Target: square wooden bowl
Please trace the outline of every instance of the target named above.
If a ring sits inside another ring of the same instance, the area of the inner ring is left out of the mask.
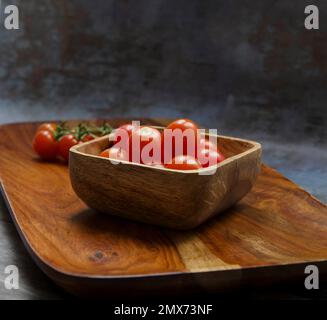
[[[253,186],[259,172],[261,163],[261,145],[256,142],[223,136],[216,136],[219,148],[227,159],[213,167],[198,170],[186,171],[180,171],[158,168],[135,163],[123,162],[119,164],[114,164],[108,159],[97,156],[101,151],[109,147],[109,140],[106,136],[74,147],[70,151],[69,169],[72,186],[77,195],[91,208],[104,213],[152,224],[178,229],[188,229],[196,227],[208,219],[232,206],[247,194]],[[216,169],[213,174],[205,174],[211,172]]]

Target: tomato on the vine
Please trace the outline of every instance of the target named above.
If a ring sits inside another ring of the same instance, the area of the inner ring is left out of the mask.
[[[37,132],[42,131],[48,131],[52,133],[54,133],[57,129],[57,124],[55,123],[45,123],[41,124],[37,129]]]
[[[86,142],[94,140],[96,138],[94,136],[90,134],[86,134],[86,136],[85,134],[81,141],[84,142]]]
[[[111,133],[112,129],[108,123],[105,123],[101,126],[90,126],[86,124],[80,123],[76,126],[72,128],[67,127],[65,121],[60,123],[43,123],[38,127],[33,140],[33,147],[36,153],[43,159],[53,160],[59,156],[68,162],[69,158],[69,151],[71,147],[77,144],[93,140],[94,139],[99,136],[103,136]]]
[[[49,131],[45,130],[41,130],[36,133],[36,134],[33,141],[33,148],[36,153],[43,159],[48,160],[53,160],[57,157],[58,151],[58,147],[59,149],[58,143],[55,138],[53,133]]]
[[[59,142],[59,155],[66,161],[70,160],[69,159],[69,152],[70,148],[78,144],[79,142],[75,137],[74,135],[70,134],[69,134],[62,137]]]

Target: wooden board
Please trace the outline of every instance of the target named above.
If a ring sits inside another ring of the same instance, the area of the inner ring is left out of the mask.
[[[77,295],[99,295],[139,292],[161,293],[167,290],[177,292],[190,292],[194,290],[216,290],[230,288],[244,284],[261,284],[294,279],[304,281],[304,266],[309,263],[316,263],[322,273],[327,271],[327,207],[270,167],[264,166],[253,190],[236,206],[192,231],[173,231],[99,214],[87,208],[75,195],[70,184],[67,167],[59,163],[46,163],[38,160],[31,149],[31,142],[37,123],[23,123],[0,126],[0,173],[2,190],[16,226],[29,252],[45,273],[66,290]],[[143,123],[162,125],[166,121],[150,120]],[[110,120],[114,127],[127,121]]]

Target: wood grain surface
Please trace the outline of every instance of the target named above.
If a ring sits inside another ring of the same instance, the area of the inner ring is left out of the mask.
[[[31,149],[31,140],[37,124],[30,123],[0,126],[0,172],[2,189],[16,226],[28,250],[42,270],[58,284],[70,292],[79,295],[104,295],[112,290],[124,292],[133,288],[150,292],[166,290],[212,290],[239,285],[246,282],[270,283],[303,276],[304,265],[310,262],[318,264],[322,273],[326,270],[327,252],[327,208],[305,191],[272,169],[264,166],[253,189],[242,201],[221,215],[214,218],[192,231],[173,231],[96,213],[84,205],[73,192],[69,181],[68,168],[60,163],[46,163],[38,160]],[[159,125],[164,121],[150,120],[144,123]],[[116,126],[126,121],[112,120],[112,125]]]
[[[236,203],[246,195],[252,188],[260,170],[261,164],[261,145],[255,142],[229,137],[212,135],[221,151],[227,157],[224,161],[214,166],[197,170],[176,170],[164,169],[127,162],[114,165],[111,160],[98,156],[101,152],[109,147],[109,137],[105,136],[72,148],[70,152],[69,164],[71,184],[76,194],[90,207],[100,212],[155,225],[177,229],[191,229],[198,226],[208,219],[222,212]]]

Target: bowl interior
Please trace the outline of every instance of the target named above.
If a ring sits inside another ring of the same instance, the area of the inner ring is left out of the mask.
[[[219,150],[223,153],[226,159],[236,156],[252,149],[256,147],[257,143],[251,141],[235,138],[223,136],[215,136]],[[112,146],[112,142],[110,142],[108,136],[105,136],[89,142],[82,144],[76,148],[76,150],[87,155],[93,155],[97,156],[104,150]]]

